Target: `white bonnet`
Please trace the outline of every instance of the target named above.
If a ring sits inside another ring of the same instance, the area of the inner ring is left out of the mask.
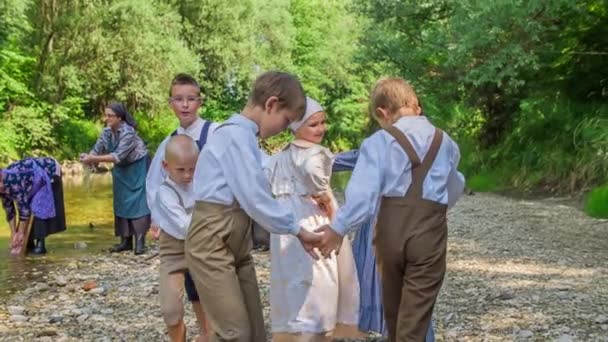
[[[324,110],[322,106],[316,101],[313,99],[307,96],[306,101],[306,109],[305,113],[303,117],[300,121],[293,122],[289,127],[294,133],[299,127],[306,122],[306,120],[316,113],[319,112],[323,112]]]

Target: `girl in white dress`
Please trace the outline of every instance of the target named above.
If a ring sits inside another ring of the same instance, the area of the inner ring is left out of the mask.
[[[273,341],[324,341],[334,337],[354,337],[357,333],[359,301],[359,285],[352,250],[349,243],[344,243],[338,256],[334,255],[329,259],[312,260],[294,236],[272,234],[270,246],[271,254],[271,278],[270,295]],[[307,97],[307,107],[305,115],[301,121],[293,123],[290,127],[295,135],[295,139],[282,151],[270,157],[266,169],[274,196],[292,209],[303,228],[312,231],[321,226],[329,223],[336,208],[336,202],[330,187],[331,170],[334,157],[328,149],[320,145],[326,131],[326,119],[324,109],[315,101]]]

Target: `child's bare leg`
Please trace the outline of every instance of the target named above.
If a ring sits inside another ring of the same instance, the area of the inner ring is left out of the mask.
[[[197,339],[197,342],[208,342],[211,335],[211,331],[208,320],[206,318],[202,305],[200,301],[192,301],[192,306],[196,316],[200,331],[200,335]]]
[[[178,324],[170,326],[168,326],[168,332],[170,340],[170,341],[175,342],[185,342],[186,340],[186,327],[182,319]]]
[[[186,342],[186,327],[183,320],[184,315],[183,296],[184,291],[183,287],[184,277],[182,273],[161,274],[160,283],[161,311],[162,315],[166,325],[167,325],[170,341],[175,342]]]

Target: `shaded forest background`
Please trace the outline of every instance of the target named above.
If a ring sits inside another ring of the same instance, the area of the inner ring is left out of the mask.
[[[415,85],[429,118],[456,138],[462,149],[462,168],[472,189],[492,191],[508,189],[566,192],[589,192],[587,211],[596,216],[608,215],[608,0],[401,0],[0,0],[0,165],[30,155],[51,155],[61,160],[75,159],[79,153],[90,149],[103,126],[101,119],[102,107],[111,100],[123,101],[138,119],[140,133],[152,151],[177,124],[167,104],[169,82],[177,72],[193,73],[201,83],[206,99],[200,115],[220,122],[243,106],[251,82],[262,70],[281,69],[298,74],[308,94],[320,100],[327,109],[331,126],[325,143],[335,151],[353,148],[375,129],[366,112],[369,88],[380,76],[403,76]],[[265,142],[269,151],[279,149],[290,137],[288,133]]]

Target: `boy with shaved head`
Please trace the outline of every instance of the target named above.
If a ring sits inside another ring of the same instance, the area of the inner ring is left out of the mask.
[[[152,212],[153,220],[160,226],[160,297],[161,311],[169,332],[170,341],[186,341],[186,328],[183,320],[184,312],[183,300],[184,288],[186,289],[187,297],[191,301],[200,326],[201,334],[198,341],[207,341],[209,332],[204,313],[195,288],[187,269],[184,248],[184,241],[190,223],[194,201],[192,191],[192,180],[199,152],[198,146],[190,136],[179,134],[171,137],[165,146],[164,157],[162,167],[167,175],[157,191]]]

